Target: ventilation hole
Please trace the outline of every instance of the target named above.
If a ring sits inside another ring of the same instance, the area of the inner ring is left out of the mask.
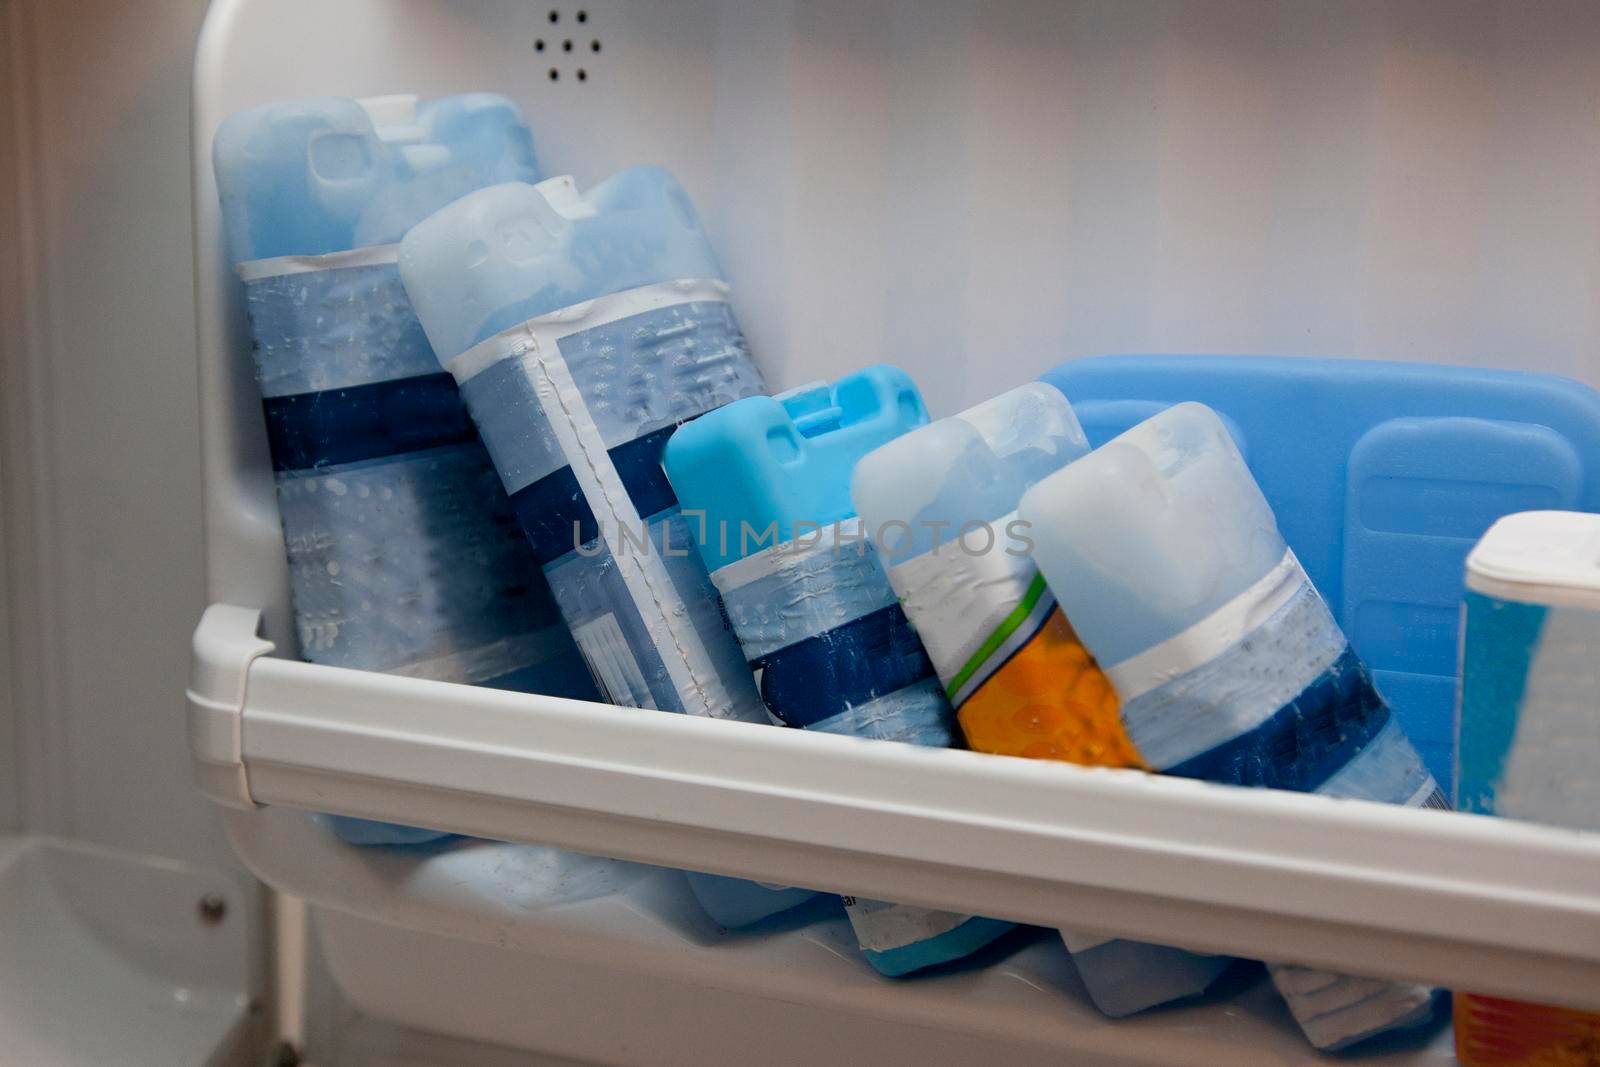
[[[206,893],[200,899],[197,906],[197,912],[200,920],[204,925],[213,926],[220,924],[226,918],[227,908],[227,903],[224,897],[216,893]]]
[[[553,24],[557,23],[559,20],[559,12],[553,9],[548,14],[548,21]]]
[[[543,39],[539,39],[534,43],[535,51],[539,52],[543,52],[547,46]]]
[[[580,67],[577,72],[577,78],[581,81],[586,81],[588,76],[586,70]]]
[[[594,53],[599,53],[601,50],[601,44],[598,39],[591,41],[590,50]]]
[[[564,52],[569,52],[573,51],[574,43],[571,39],[563,41],[562,47]]]
[[[554,81],[559,80],[559,71],[555,68],[549,68],[548,75],[549,80]]]
[[[576,14],[576,20],[580,23],[587,23],[588,13],[584,10],[579,10]]]

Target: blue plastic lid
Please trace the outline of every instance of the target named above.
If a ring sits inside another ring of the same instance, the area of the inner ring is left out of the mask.
[[[505,96],[473,92],[421,103],[411,95],[360,100],[332,97],[269,104],[233,114],[218,127],[213,144],[213,160],[231,256],[236,263],[289,255],[320,255],[398,241],[412,225],[468,192],[501,182],[540,180],[532,139],[516,107]]]
[[[879,364],[835,381],[812,383],[772,397],[749,397],[730,404],[682,426],[667,443],[662,462],[683,510],[704,510],[707,536],[701,539],[700,552],[711,572],[763,548],[795,538],[797,523],[825,526],[855,516],[849,492],[852,472],[859,459],[888,440],[927,422],[927,413],[915,384],[902,369]],[[757,542],[754,536],[740,537],[743,523],[758,535],[775,523],[776,535]],[[723,528],[729,532],[725,542],[717,533]]]

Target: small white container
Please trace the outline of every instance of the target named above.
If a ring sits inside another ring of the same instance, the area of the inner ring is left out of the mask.
[[[1462,635],[1462,671],[1457,714],[1457,802],[1463,810],[1508,816],[1582,829],[1600,829],[1600,712],[1595,699],[1600,679],[1600,515],[1539,510],[1506,516],[1493,524],[1468,557]]]
[[[1457,803],[1464,810],[1591,830],[1600,828],[1600,711],[1595,698],[1600,680],[1600,514],[1536,510],[1507,516],[1493,524],[1468,557],[1461,643],[1461,673],[1457,705]],[[1498,1053],[1507,1046],[1525,1048],[1529,1062],[1577,1062],[1600,1031],[1600,1014],[1481,997],[1461,991],[1455,999],[1457,1056],[1466,1067],[1504,1062]]]

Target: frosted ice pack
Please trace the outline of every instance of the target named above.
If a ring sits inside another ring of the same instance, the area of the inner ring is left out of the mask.
[[[875,366],[830,383],[813,383],[773,397],[746,398],[685,426],[668,442],[663,463],[680,501],[700,526],[696,541],[772,716],[789,726],[941,747],[953,741],[954,716],[934,673],[865,537],[849,498],[850,473],[862,455],[927,420],[921,397],[907,375],[893,367]],[[1011,923],[846,896],[846,910],[865,956],[881,972],[895,976],[967,955],[1012,928]]]
[[[1100,662],[1120,699],[1119,740],[1155,771],[1237,785],[1270,787],[1418,806],[1448,805],[1316,590],[1279,533],[1274,517],[1220,418],[1202,404],[1186,403],[1169,408],[1038,483],[1023,496],[1018,515],[1029,524],[1035,560],[1089,652]],[[1308,1039],[1319,1049],[1341,1048],[1381,1032],[1424,1024],[1432,1018],[1439,993],[1424,986],[1340,975],[1287,964],[1268,964],[1273,980]]]
[[[495,182],[537,176],[530,135],[509,100],[489,94],[470,94],[420,103],[410,96],[359,100],[331,98],[272,104],[235,114],[221,124],[214,139],[214,165],[229,248],[242,279],[288,558],[292,600],[302,657],[315,663],[582,697],[593,691],[449,376],[442,373],[400,283],[397,242],[411,224],[468,191]],[[357,843],[412,844],[446,835],[357,819],[333,818],[340,836]]]
[[[1586,830],[1600,830],[1600,718],[1594,706],[1600,671],[1595,655],[1600,635],[1600,514],[1535,510],[1500,518],[1484,535],[1467,558],[1456,729],[1458,740],[1457,802],[1460,809]],[[1600,1046],[1600,1014],[1457,991],[1454,998],[1456,1053],[1464,1067],[1512,1067],[1532,1063],[1589,1063]]]
[[[600,686],[614,704],[764,722],[765,715],[698,555],[685,549],[688,531],[660,464],[664,442],[677,426],[762,388],[709,244],[682,187],[659,167],[624,170],[581,196],[570,177],[494,186],[463,198],[415,227],[402,242],[401,276],[440,361],[453,374],[569,627]]]
[[[955,415],[912,430],[867,454],[855,467],[851,493],[906,616],[927,652],[969,747],[978,751],[1095,765],[1144,766],[1116,728],[1117,696],[1074,632],[1033,561],[1015,510],[1026,489],[1089,451],[1087,440],[1065,396],[1049,384],[1029,383]],[[1231,963],[1230,958],[1063,930],[1078,971],[1098,1008],[1116,1018],[1202,991]]]
[[[624,170],[581,196],[570,177],[490,188],[463,199],[416,227],[402,244],[401,275],[443,365],[454,375],[561,611],[597,683],[613,704],[765,723],[764,711],[698,554],[688,547],[688,531],[660,465],[662,445],[677,426],[731,401],[763,389],[730,305],[728,288],[685,191],[659,167]],[[809,891],[764,888],[741,880],[689,873],[690,884],[707,912],[723,926],[741,927],[810,898]]]

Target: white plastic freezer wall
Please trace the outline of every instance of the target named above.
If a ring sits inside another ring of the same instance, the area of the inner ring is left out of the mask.
[[[1066,358],[1100,352],[1193,351],[1425,359],[1556,372],[1600,384],[1600,122],[1600,7],[1569,4],[755,0],[644,2],[218,0],[199,43],[194,98],[195,197],[209,600],[196,636],[190,700],[193,755],[205,791],[226,805],[234,846],[263,880],[313,901],[330,966],[348,997],[373,1015],[493,1042],[617,1064],[762,1062],[1272,1064],[1315,1060],[1265,991],[1113,1024],[1092,1012],[1055,943],[1016,945],[995,965],[894,984],[869,972],[826,903],[788,929],[743,939],[709,927],[674,872],[628,863],[582,863],[550,846],[992,914],[1600,1008],[1600,840],[1526,825],[701,721],[295,663],[279,528],[236,284],[223,254],[209,162],[212,131],[233,110],[284,97],[494,89],[514,97],[529,118],[546,173],[574,173],[581,187],[633,162],[664,163],[691,191],[733,282],[735,306],[768,382],[780,388],[887,360],[911,371],[938,416],[1028,379]],[[347,848],[306,820],[306,808],[372,816],[528,843],[457,845],[418,854]],[[1448,1034],[1371,1062],[1447,1060]]]
[[[189,671],[188,634],[204,605],[190,229],[189,150],[190,55],[205,9],[204,0],[166,0],[129,10],[98,0],[63,5],[37,0],[0,2],[0,460],[0,1062],[44,1066],[172,1067],[238,1063],[264,1039],[259,914],[264,893],[235,857],[215,811],[195,798],[178,689]]]

